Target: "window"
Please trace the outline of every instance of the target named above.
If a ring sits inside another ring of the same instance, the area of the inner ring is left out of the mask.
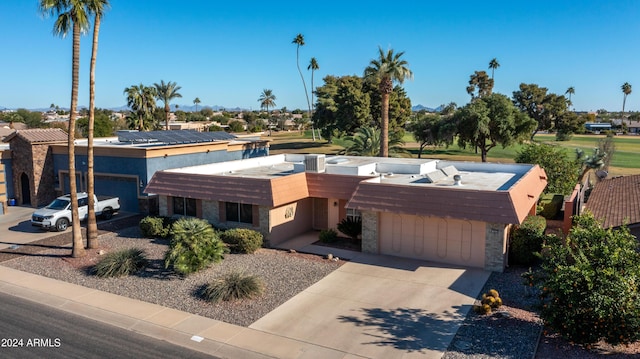
[[[226,219],[228,222],[253,223],[253,209],[251,204],[245,204],[230,202],[226,202],[225,205],[226,215]]]
[[[78,201],[78,206],[80,207],[87,206],[88,204],[88,197],[83,197],[85,198],[79,198]]]
[[[196,199],[180,197],[173,197],[173,214],[186,216],[190,216],[194,217],[197,216],[196,203]]]
[[[358,221],[356,220],[361,220],[361,212],[355,209],[349,208],[347,208],[346,216],[348,220],[350,218],[353,220]]]

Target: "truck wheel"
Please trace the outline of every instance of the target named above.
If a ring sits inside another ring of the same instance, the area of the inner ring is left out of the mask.
[[[105,208],[102,213],[102,215],[103,219],[108,220],[112,218],[113,217],[113,213],[111,208]]]
[[[68,220],[65,218],[60,218],[56,223],[56,230],[61,232],[66,230],[68,227]]]

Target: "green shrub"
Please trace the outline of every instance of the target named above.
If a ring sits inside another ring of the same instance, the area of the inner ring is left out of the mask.
[[[220,261],[224,258],[224,254],[228,252],[228,248],[218,237],[210,224],[205,220],[194,218],[181,218],[172,225],[170,235],[171,237],[169,249],[165,255],[165,267],[173,266],[174,270],[181,274],[186,275],[207,267],[212,263],[216,263]]]
[[[263,236],[261,233],[254,230],[241,228],[232,228],[221,233],[221,238],[223,242],[227,244],[233,253],[253,253],[263,246]]]
[[[515,226],[511,234],[511,239],[509,249],[509,255],[510,263],[527,265],[533,263],[537,258],[535,253],[539,253],[542,248],[546,226],[546,219],[541,216],[528,216],[521,225]]]
[[[324,229],[326,230],[321,230],[319,237],[320,241],[324,243],[332,243],[338,240],[338,233],[333,229]]]
[[[232,272],[207,284],[203,291],[203,297],[208,301],[212,302],[227,301],[237,299],[251,298],[261,294],[263,290],[263,284],[259,277],[251,275],[246,275],[240,272]]]
[[[166,220],[160,217],[147,216],[140,221],[139,227],[143,236],[147,238],[151,238],[166,237],[169,231],[168,227],[164,224]]]
[[[544,195],[541,200],[542,211],[539,214],[547,219],[556,219],[562,207],[564,200],[564,196],[559,194],[555,194],[553,195]]]
[[[637,241],[625,226],[619,229],[603,229],[600,223],[589,213],[574,217],[574,225],[565,241],[560,238],[547,240],[543,249],[544,254],[540,269],[522,274],[530,286],[534,285],[541,293],[542,306],[541,315],[546,325],[557,331],[570,341],[585,344],[597,343],[601,340],[613,345],[630,343],[640,340],[640,297],[637,289],[640,276],[640,255]]]
[[[140,271],[148,265],[148,261],[143,250],[136,248],[130,248],[106,254],[93,268],[92,270],[95,275],[102,278],[107,277],[119,277],[129,275]]]
[[[362,222],[361,218],[348,217],[342,220],[337,226],[338,230],[356,241],[362,232]]]

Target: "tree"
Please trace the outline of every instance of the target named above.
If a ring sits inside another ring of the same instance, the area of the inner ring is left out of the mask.
[[[110,119],[108,115],[101,113],[95,114],[94,125],[94,137],[106,137],[113,136],[114,130],[114,122]],[[89,125],[89,121],[88,116],[84,118],[79,118],[77,121],[77,129],[83,137],[88,137]]]
[[[87,158],[87,181],[88,203],[87,226],[87,248],[93,249],[99,247],[97,226],[95,210],[95,202],[94,195],[95,191],[94,176],[94,150],[93,145],[95,122],[95,71],[98,47],[98,43],[101,20],[107,8],[110,6],[108,0],[87,0],[87,9],[89,13],[94,15],[94,23],[91,60],[90,65],[90,93],[89,108],[88,131]]]
[[[602,151],[601,147],[597,147],[593,149],[593,154],[590,156],[585,154],[583,150],[579,148],[576,149],[576,161],[581,164],[581,169],[582,169],[577,181],[578,183],[582,183],[586,175],[592,170],[599,170],[605,167],[605,159],[608,154]]]
[[[296,65],[302,81],[305,95],[308,106],[310,116],[312,111],[311,104],[309,98],[305,80],[299,65],[299,51],[300,47],[305,45],[304,37],[300,32],[292,41],[293,44],[296,44]],[[314,127],[312,123],[312,137],[315,142],[315,136]]]
[[[640,255],[637,241],[625,226],[619,229],[605,229],[589,212],[573,217],[574,226],[565,240],[549,235],[542,250],[540,269],[523,275],[530,285],[537,287],[541,294],[542,306],[541,316],[545,323],[570,341],[582,344],[591,344],[602,340],[610,344],[630,343],[640,340],[640,295],[637,289],[640,272]]]
[[[40,12],[47,16],[56,16],[53,32],[57,35],[65,37],[71,29],[73,35],[72,48],[72,84],[68,136],[68,150],[70,193],[72,216],[72,230],[73,236],[72,253],[72,257],[81,257],[86,255],[84,247],[78,214],[78,205],[75,160],[75,137],[76,115],[78,96],[79,70],[80,44],[80,34],[86,32],[89,26],[88,13],[83,0],[39,0],[39,6]]]
[[[485,96],[490,95],[492,92],[494,84],[493,78],[489,78],[485,71],[475,71],[473,75],[470,76],[469,85],[467,89],[468,94],[471,95],[472,100]]]
[[[627,96],[632,92],[632,85],[627,82],[625,82],[621,87],[622,91],[624,95],[623,97],[622,116],[622,123],[624,123],[624,116],[626,101]]]
[[[519,151],[515,158],[515,163],[520,163],[537,164],[544,169],[547,175],[547,186],[544,193],[569,195],[573,190],[577,182],[581,166],[579,162],[575,161],[564,148],[548,144],[532,142]]]
[[[271,89],[264,89],[258,100],[260,103],[261,108],[266,108],[268,119],[272,118],[271,117],[269,113],[269,107],[275,107],[276,105],[275,101],[276,97],[273,93]],[[271,135],[271,128],[270,124],[268,124],[269,128],[269,135]]]
[[[567,107],[569,108],[572,106],[572,102],[571,98],[574,93],[575,95],[575,88],[572,86],[571,86],[566,90],[565,95],[568,95]]]
[[[183,97],[178,91],[182,88],[175,82],[168,81],[170,82],[165,83],[163,79],[159,84],[154,82],[154,84],[156,91],[156,96],[158,100],[162,101],[164,105],[165,119],[165,130],[169,130],[170,104],[171,100]]]
[[[151,123],[151,119],[156,106],[156,99],[157,93],[155,87],[149,87],[142,84],[137,85],[133,85],[124,89],[124,92],[127,96],[127,103],[134,113],[138,121],[137,127],[140,132],[148,129],[155,128],[155,125]]]
[[[381,136],[381,130],[368,126],[364,126],[359,128],[355,135],[351,138],[353,144],[344,151],[347,155],[364,156],[379,156]],[[388,144],[389,152],[393,154],[400,154],[407,153],[403,146],[404,144],[401,137],[395,135],[390,137],[390,140]]]
[[[489,65],[489,69],[493,70],[492,71],[491,80],[495,79],[494,78],[494,73],[495,69],[499,68],[500,66],[500,65],[496,58],[494,58],[490,61]]]
[[[325,84],[316,89],[317,99],[317,105],[314,113],[313,122],[322,130],[323,136],[331,142],[333,136],[351,135],[360,127],[369,123],[371,118],[370,113],[370,98],[369,94],[365,92],[364,84],[362,78],[355,76],[343,76],[341,77],[329,76],[324,77]]]
[[[394,82],[403,83],[405,79],[412,79],[413,74],[409,68],[406,60],[401,59],[405,52],[394,53],[391,48],[386,53],[379,47],[378,57],[371,60],[369,65],[364,72],[364,78],[368,81],[379,82],[379,89],[381,97],[381,138],[380,143],[381,147],[379,156],[384,157],[388,157],[389,151],[389,97],[394,88]]]
[[[194,103],[196,107],[196,111],[194,112],[198,112],[198,104],[202,103],[201,102],[201,100],[197,97],[193,100],[193,104]]]
[[[492,94],[477,99],[460,109],[453,115],[457,125],[458,143],[460,147],[472,146],[481,150],[482,162],[486,162],[489,150],[498,145],[505,147],[517,142],[522,142],[535,126],[535,122],[517,109],[507,97],[501,94]]]
[[[316,58],[312,57],[310,61],[310,63],[307,68],[307,70],[311,70],[311,111],[310,116],[313,116],[314,104],[313,98],[314,94],[314,72],[319,69],[319,65]]]
[[[423,151],[426,146],[432,146],[436,147],[444,145],[448,146],[452,144],[454,140],[456,129],[455,123],[450,116],[442,116],[435,114],[426,113],[421,115],[409,124],[409,130],[420,146],[418,156],[420,158]]]
[[[513,101],[516,106],[537,122],[537,126],[533,130],[530,138],[532,141],[538,131],[548,130],[554,128],[556,120],[567,111],[566,101],[565,97],[554,94],[547,94],[547,88],[540,87],[536,84],[527,84],[521,83],[518,91],[513,91]]]

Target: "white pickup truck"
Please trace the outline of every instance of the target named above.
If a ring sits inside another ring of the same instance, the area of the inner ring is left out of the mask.
[[[31,225],[49,229],[54,229],[58,231],[65,231],[72,221],[71,200],[70,195],[68,194],[57,198],[48,205],[35,211],[31,218]],[[95,214],[105,219],[110,219],[120,208],[119,197],[94,196]],[[86,192],[78,193],[79,218],[84,221],[88,216],[88,196]]]

